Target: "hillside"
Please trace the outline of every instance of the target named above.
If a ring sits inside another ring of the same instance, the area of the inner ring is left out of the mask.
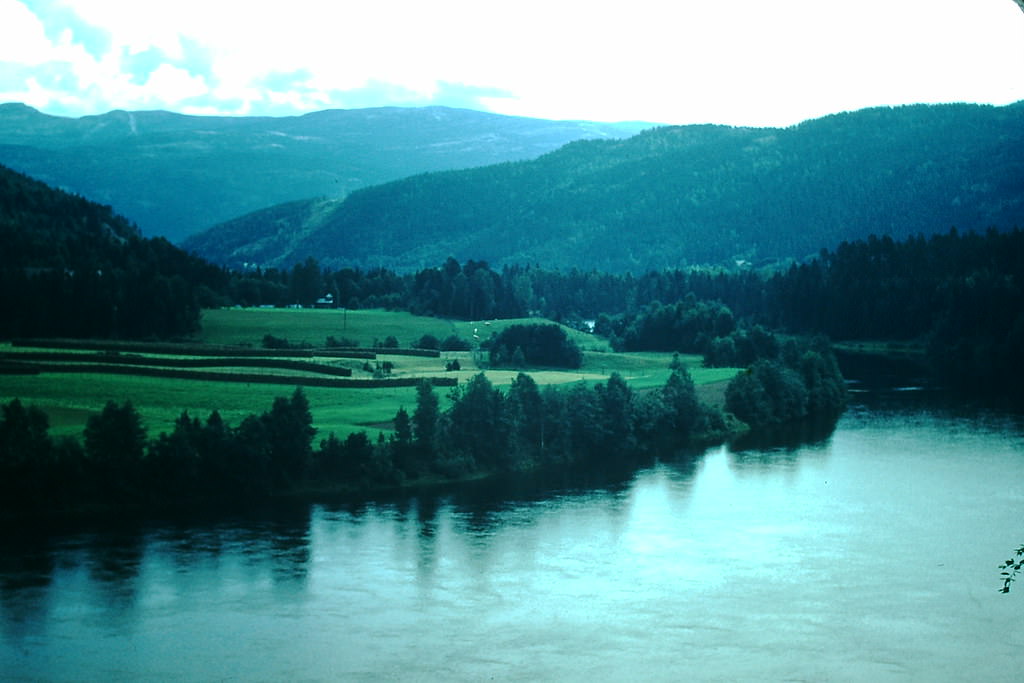
[[[137,228],[107,207],[96,204],[80,197],[57,191],[41,182],[0,166],[0,241],[4,246],[0,253],[0,269],[73,269],[88,265],[99,266],[106,261],[103,254],[139,236]]]
[[[169,337],[191,333],[198,327],[202,291],[222,286],[223,272],[163,240],[142,237],[134,225],[107,207],[50,187],[0,165],[0,305],[0,339],[23,336]]]
[[[494,264],[537,263],[544,267],[618,271],[804,257],[841,242],[874,234],[898,237],[947,231],[952,225],[966,231],[1019,226],[1024,215],[1024,106],[923,105],[838,114],[780,130],[710,126],[661,127],[625,140],[577,141],[537,159],[459,171],[425,174],[354,192],[341,202],[308,201],[268,209],[219,226],[189,240],[185,246],[214,261],[239,267],[244,262],[283,267],[312,256],[325,265],[415,269],[435,265],[450,255],[459,260],[482,259]]]
[[[136,222],[146,236],[163,236],[175,242],[212,225],[273,204],[312,197],[341,197],[356,189],[427,171],[463,168],[536,157],[579,138],[628,137],[651,124],[614,124],[552,121],[495,115],[444,107],[331,110],[293,117],[218,117],[188,116],[159,111],[115,112],[78,118],[53,117],[21,104],[0,104],[0,163],[50,184],[113,206],[115,210]]]

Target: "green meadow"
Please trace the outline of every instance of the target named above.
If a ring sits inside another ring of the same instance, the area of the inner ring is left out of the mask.
[[[209,309],[203,311],[201,321],[202,329],[196,341],[216,345],[260,347],[265,334],[286,339],[294,345],[307,344],[314,347],[323,347],[328,336],[350,339],[363,347],[372,347],[377,342],[381,343],[389,336],[394,336],[402,347],[407,348],[426,333],[441,339],[456,333],[456,324],[447,320],[416,316],[408,313],[372,310],[312,309]]]
[[[329,309],[236,309],[205,309],[201,320],[202,330],[196,340],[209,344],[259,347],[265,334],[286,339],[294,345],[308,344],[313,347],[322,347],[329,336],[351,339],[360,347],[372,347],[391,336],[398,340],[400,347],[409,348],[426,333],[442,340],[453,334],[471,343],[483,341],[513,324],[551,323],[543,318],[530,318],[472,321],[451,320],[420,316],[401,311]],[[564,326],[567,334],[585,350],[611,350],[606,340]]]
[[[550,321],[535,319],[466,322],[414,316],[408,313],[373,310],[224,309],[204,311],[202,332],[195,341],[206,344],[259,348],[265,334],[313,346],[313,361],[351,367],[354,378],[370,378],[378,363],[391,362],[391,377],[456,377],[461,385],[482,369],[482,351],[442,352],[440,359],[388,354],[380,350],[375,361],[345,360],[317,358],[315,354],[329,336],[346,337],[368,347],[393,335],[404,349],[427,333],[441,339],[454,334],[475,344],[509,325]],[[0,375],[0,403],[18,398],[47,412],[53,435],[79,437],[89,415],[99,412],[107,401],[131,402],[142,417],[150,437],[169,431],[183,410],[203,420],[216,409],[230,425],[237,425],[245,416],[268,410],[277,396],[289,396],[296,388],[290,385],[146,377],[118,374],[63,372],[35,375]],[[368,431],[372,438],[385,429],[401,406],[411,413],[415,407],[414,387],[336,388],[305,386],[319,439],[333,432],[343,437],[355,431]],[[637,392],[663,385],[668,376],[672,353],[613,353],[605,339],[565,328],[584,351],[584,367],[571,371],[547,368],[524,368],[540,385],[568,385],[581,381],[591,384],[605,381],[614,371],[622,375]],[[682,356],[698,387],[721,387],[737,370],[702,368],[700,356]],[[486,369],[486,375],[497,387],[510,385],[520,369]],[[447,373],[445,365],[457,358],[461,370]],[[436,388],[443,405],[450,389]],[[2,346],[0,350],[11,353],[29,349]],[[710,397],[720,395],[720,390],[707,392]]]

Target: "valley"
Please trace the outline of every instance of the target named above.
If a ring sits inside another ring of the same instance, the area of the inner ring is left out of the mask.
[[[864,110],[773,131],[712,126],[657,128],[624,140],[578,141],[531,160],[421,175],[351,192],[344,200],[296,201],[212,231],[188,241],[192,252],[145,232],[112,209],[0,167],[0,316],[6,461],[10,482],[29,477],[33,486],[9,491],[14,507],[55,496],[61,506],[123,504],[153,496],[165,502],[216,497],[226,486],[241,501],[308,490],[372,491],[428,480],[448,481],[554,467],[603,466],[795,424],[833,425],[848,396],[832,344],[871,339],[917,347],[929,380],[971,396],[1020,396],[1024,298],[1020,282],[1024,233],[1012,226],[1024,199],[1013,178],[1021,168],[1020,108],[947,105]],[[134,117],[128,127],[206,125],[209,121]],[[243,250],[245,261],[210,256],[211,247]]]
[[[863,681],[1020,680],[1024,631],[1011,627],[1020,612],[1024,454],[1024,88],[1019,0],[832,4],[815,2],[569,4],[429,3],[133,4],[72,0],[0,0],[0,547],[0,678],[21,681],[606,681]]]

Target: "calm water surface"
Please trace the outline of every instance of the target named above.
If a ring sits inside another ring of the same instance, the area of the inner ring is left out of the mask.
[[[1009,595],[1001,595],[997,566],[1024,537],[1024,422],[1005,413],[938,409],[915,392],[855,404],[829,436],[799,446],[718,448],[650,466],[596,487],[557,482],[478,486],[444,494],[357,504],[300,506],[236,518],[109,525],[0,544],[0,678],[17,681],[154,680],[775,680],[854,681],[1019,680],[1024,673],[1024,581]]]

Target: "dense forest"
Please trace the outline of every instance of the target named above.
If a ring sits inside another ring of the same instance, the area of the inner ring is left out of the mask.
[[[0,166],[0,316],[0,337],[33,336],[160,338],[188,335],[198,329],[200,307],[212,303],[209,293],[227,286],[225,271],[179,249],[162,238],[143,238],[135,226],[109,208],[57,190]]]
[[[784,129],[689,126],[655,128],[625,140],[578,141],[533,160],[421,175],[355,191],[339,202],[316,200],[272,209],[221,225],[189,240],[184,246],[215,262],[240,268],[244,262],[285,269],[312,256],[329,267],[384,267],[401,272],[421,270],[454,255],[458,260],[482,259],[497,267],[536,264],[553,269],[590,268],[616,273],[696,266],[801,259],[846,242],[883,234],[898,240],[945,231],[954,226],[966,232],[1016,225],[1024,209],[1024,106],[995,107],[957,104],[873,109],[833,115]]]

